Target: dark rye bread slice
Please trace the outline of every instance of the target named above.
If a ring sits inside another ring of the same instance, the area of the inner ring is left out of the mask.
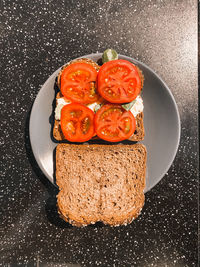
[[[134,219],[139,215],[144,203],[144,195],[146,164],[146,150],[145,146],[141,144],[125,145],[78,145],[58,144],[56,151],[56,181],[59,187],[60,191],[57,197],[57,204],[60,215],[64,220],[76,226],[84,226],[99,221],[114,226],[130,223]]]
[[[134,133],[128,140],[133,141],[140,141],[144,139],[145,133],[143,121],[143,116],[144,118],[143,112],[142,112],[136,116],[136,129]],[[53,132],[53,136],[57,141],[61,141],[65,140],[65,138],[62,132],[60,122],[59,120],[54,120]],[[57,99],[63,97],[61,93],[62,92],[58,92],[56,96],[56,106],[57,104]],[[97,137],[92,138],[95,139],[97,139]]]

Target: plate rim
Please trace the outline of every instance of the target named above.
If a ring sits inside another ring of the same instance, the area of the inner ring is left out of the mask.
[[[121,57],[126,60],[135,62],[137,64],[141,65],[145,68],[156,77],[167,90],[171,98],[174,105],[177,117],[178,124],[177,125],[177,133],[178,133],[176,145],[171,158],[166,167],[162,172],[162,174],[159,179],[159,180],[154,182],[145,192],[146,193],[150,191],[153,188],[161,181],[168,171],[172,165],[176,156],[180,143],[181,133],[181,123],[180,116],[178,108],[178,106],[173,95],[171,91],[163,79],[152,69],[149,66],[142,62],[134,58],[125,55],[119,54],[118,53],[119,58]],[[44,174],[47,179],[56,187],[57,187],[56,183],[55,182],[53,177],[53,179],[49,179],[49,175],[45,169],[43,167],[41,163],[37,158],[38,158],[35,151],[34,147],[33,137],[32,139],[33,116],[36,104],[43,89],[49,81],[50,78],[56,75],[56,73],[60,71],[61,67],[68,63],[66,62],[51,74],[42,85],[39,90],[35,98],[31,108],[31,112],[29,122],[29,133],[31,148],[36,161],[38,165]],[[101,57],[103,53],[93,53],[85,55],[75,58],[75,59],[79,58],[87,58]],[[69,61],[74,60],[74,59],[70,59]]]

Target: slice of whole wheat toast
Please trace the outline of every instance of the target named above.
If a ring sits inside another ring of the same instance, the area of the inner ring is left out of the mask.
[[[128,140],[133,141],[140,141],[144,139],[145,133],[143,121],[144,114],[142,112],[136,116],[136,129],[134,133]],[[58,75],[57,80],[57,84],[60,89],[60,87],[61,75],[63,70],[68,66],[71,64],[73,64],[79,62],[84,62],[91,65],[98,71],[100,67],[97,63],[90,59],[86,58],[79,58],[69,62],[65,65],[62,68]],[[62,132],[61,128],[60,121],[55,119],[54,121],[53,130],[53,135],[54,139],[58,141],[62,141],[66,139],[65,138]],[[144,77],[141,70],[136,66],[138,72],[141,79],[142,85],[143,88],[144,78]],[[56,96],[56,107],[57,105],[57,99],[58,99],[64,96],[62,94],[61,92],[58,92]],[[96,135],[93,139],[99,139]]]
[[[114,226],[130,223],[134,219],[139,215],[144,203],[144,195],[146,164],[146,150],[145,146],[141,144],[125,145],[120,144],[116,145],[86,145],[58,144],[56,151],[56,182],[59,187],[60,192],[58,193],[57,200],[58,211],[64,220],[76,226],[84,226],[99,221]]]

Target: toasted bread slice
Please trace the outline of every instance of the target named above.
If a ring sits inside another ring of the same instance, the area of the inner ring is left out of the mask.
[[[140,141],[144,139],[145,133],[143,121],[143,119],[144,115],[142,111],[141,113],[137,115],[136,120],[136,129],[134,133],[128,140],[138,142],[136,141]],[[65,65],[64,65],[58,75],[57,82],[58,87],[60,88],[60,83],[62,71],[68,66],[71,64],[73,64],[79,62],[83,62],[87,63],[91,65],[98,71],[100,67],[97,63],[90,59],[86,58],[81,58],[70,61]],[[65,138],[62,132],[61,128],[60,121],[55,119],[53,129],[53,135],[54,139],[58,141],[62,141],[66,139]],[[144,77],[141,70],[136,66],[140,77],[141,78],[142,86],[143,88],[144,78]],[[58,92],[56,96],[56,106],[57,104],[57,99],[58,99],[64,96],[62,94],[61,92]],[[98,137],[96,136],[92,139],[98,139]]]
[[[56,181],[60,190],[57,197],[57,204],[60,215],[64,220],[76,226],[85,226],[99,221],[114,226],[130,223],[134,219],[139,215],[144,203],[144,195],[146,164],[146,150],[145,146],[141,144],[125,145],[78,145],[58,144],[56,151]]]

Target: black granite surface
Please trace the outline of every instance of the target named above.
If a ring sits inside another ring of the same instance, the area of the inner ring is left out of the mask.
[[[21,0],[0,0],[0,62],[1,66],[0,77],[0,99],[1,109],[0,114],[1,182],[0,189],[1,203],[0,262],[1,266],[66,266],[70,267],[87,266],[154,266],[158,267],[169,266],[198,266],[197,237],[198,188],[197,149],[198,140],[197,133],[198,94],[197,85],[197,1],[193,0],[176,1],[152,0],[118,0],[114,1],[48,0],[33,1]],[[99,225],[79,229],[66,224],[58,217],[55,205],[57,191],[44,176],[37,165],[31,150],[28,130],[31,107],[38,92],[45,80],[59,67],[70,59],[94,52],[100,52],[109,47],[113,47],[121,54],[127,55],[146,63],[162,77],[172,91],[178,105],[182,126],[181,141],[175,161],[166,175],[146,196],[146,203],[141,216],[130,225],[115,228]]]

